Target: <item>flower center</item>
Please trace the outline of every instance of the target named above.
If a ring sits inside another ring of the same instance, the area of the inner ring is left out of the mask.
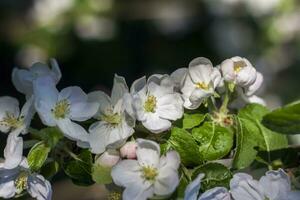
[[[51,110],[56,119],[63,118],[65,118],[68,113],[69,115],[70,109],[70,104],[68,100],[67,99],[63,99],[65,100],[62,100],[56,103],[55,108]]]
[[[239,73],[246,65],[247,64],[243,61],[236,61],[238,62],[234,62],[234,71],[235,73]]]
[[[0,120],[0,125],[7,126],[13,128],[17,128],[23,125],[24,121],[24,117],[22,116],[18,118],[16,117],[12,114],[7,112],[6,114],[6,118],[5,116],[1,122]]]
[[[208,90],[209,89],[209,85],[203,82],[198,82],[195,84],[198,89]]]
[[[156,178],[158,174],[157,169],[153,167],[149,166],[145,166],[143,167],[142,168],[142,178],[143,178],[148,181],[152,181],[151,182],[155,181]]]
[[[121,116],[119,114],[115,113],[116,114],[103,115],[103,117],[102,115],[100,119],[107,122],[108,123],[114,126],[120,124],[122,120]]]
[[[146,112],[150,112],[154,113],[156,108],[157,102],[157,100],[155,96],[151,95],[150,94],[144,104],[144,108]]]
[[[112,191],[114,192],[110,192],[108,196],[108,200],[121,200],[122,198],[122,196],[120,192]]]
[[[19,194],[23,192],[23,191],[27,189],[28,175],[29,174],[25,171],[21,171],[19,175],[15,181],[14,182],[15,187],[16,187],[18,195]]]

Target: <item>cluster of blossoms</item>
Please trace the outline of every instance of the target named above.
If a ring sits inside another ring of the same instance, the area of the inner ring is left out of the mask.
[[[28,69],[14,69],[12,76],[13,83],[18,91],[24,94],[27,100],[20,112],[18,99],[10,97],[0,97],[0,132],[8,133],[7,142],[4,152],[4,160],[0,165],[0,197],[9,198],[23,194],[26,190],[31,196],[40,200],[51,199],[52,192],[50,183],[26,162],[28,158],[23,157],[23,139],[21,134],[32,133],[31,121],[36,113],[44,125],[48,127],[57,127],[62,134],[69,140],[76,142],[77,147],[88,150],[95,155],[95,163],[110,169],[110,174],[114,184],[121,188],[123,200],[141,200],[151,198],[167,198],[171,196],[179,185],[181,178],[181,160],[178,152],[169,147],[162,151],[158,138],[169,131],[175,122],[183,117],[185,110],[195,110],[203,105],[214,112],[214,121],[222,126],[232,125],[232,119],[227,117],[230,94],[236,92],[238,102],[264,104],[264,101],[254,94],[261,86],[263,78],[246,58],[236,57],[226,60],[216,67],[207,59],[202,57],[192,60],[187,68],[180,68],[170,75],[164,74],[156,74],[147,78],[143,77],[135,81],[129,89],[123,77],[115,75],[112,91],[110,96],[102,91],[96,91],[86,94],[80,87],[74,86],[68,87],[59,91],[56,87],[61,78],[61,73],[56,61],[51,59],[51,67],[38,62]],[[206,175],[200,174],[187,188],[185,194],[185,200],[204,199],[210,200],[217,199],[262,199],[279,200],[281,195],[287,196],[291,199],[296,199],[290,190],[290,180],[283,170],[269,172],[258,182],[253,180],[248,174],[235,174],[230,183],[230,193],[226,188],[218,187],[207,191],[199,196],[200,185],[201,179]],[[219,98],[223,103],[217,113]],[[137,136],[141,132],[146,132],[148,136]],[[83,122],[91,121],[88,128]],[[276,193],[272,192],[279,188],[280,192]]]

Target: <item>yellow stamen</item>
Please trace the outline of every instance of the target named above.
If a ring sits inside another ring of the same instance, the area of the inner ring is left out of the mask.
[[[113,191],[109,193],[108,196],[108,200],[121,200],[122,198],[122,196],[120,192]]]
[[[234,62],[234,71],[235,73],[239,73],[246,65],[247,64],[243,61],[236,61],[238,62]]]
[[[5,116],[1,122],[0,120],[0,125],[9,127],[14,129],[18,128],[22,126],[24,122],[24,117],[22,116],[18,118],[16,117],[12,114],[7,112],[6,114],[6,118]]]
[[[197,88],[205,90],[208,90],[209,89],[209,85],[203,82],[198,82],[195,84]]]
[[[70,104],[68,100],[67,99],[63,99],[65,100],[62,100],[56,103],[55,107],[56,108],[52,109],[52,112],[56,119],[63,118],[65,118],[68,113],[69,115],[70,109]]]
[[[24,171],[22,171],[17,178],[14,183],[15,186],[17,190],[18,195],[19,194],[23,192],[23,191],[27,189],[28,173]]]
[[[149,166],[145,166],[143,167],[142,168],[142,178],[143,178],[148,181],[152,181],[151,182],[155,181],[156,178],[158,174],[157,169],[153,167]]]
[[[149,95],[147,99],[144,104],[144,108],[146,112],[150,112],[154,113],[156,109],[157,101],[156,97],[152,95]]]
[[[106,121],[108,123],[114,126],[120,124],[122,120],[121,116],[119,114],[115,113],[115,114],[104,115],[100,117],[100,120]]]

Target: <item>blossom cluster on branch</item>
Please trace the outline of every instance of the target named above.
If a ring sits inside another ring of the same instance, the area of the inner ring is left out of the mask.
[[[272,160],[273,151],[288,149],[287,137],[264,125],[264,116],[271,112],[266,108],[264,100],[255,95],[263,81],[263,77],[247,59],[239,57],[230,58],[215,66],[206,58],[200,57],[191,61],[188,67],[178,69],[171,74],[154,74],[147,78],[142,77],[133,82],[129,89],[124,77],[115,75],[111,94],[108,95],[102,91],[94,91],[87,94],[77,85],[58,90],[57,85],[62,76],[57,62],[51,58],[51,66],[37,62],[28,69],[15,68],[12,73],[12,81],[17,90],[25,96],[26,101],[20,112],[18,99],[6,96],[0,97],[0,131],[8,134],[3,160],[0,164],[0,197],[5,198],[19,197],[28,194],[39,200],[52,199],[51,178],[61,169],[76,184],[87,186],[96,183],[106,185],[109,191],[109,199],[139,200],[184,198],[186,200],[226,200],[230,199],[239,200],[295,200],[300,199],[300,195],[291,184],[291,171],[287,174],[283,169],[286,165],[283,160]],[[250,175],[236,171],[251,168],[255,162],[270,170],[257,182]],[[46,127],[38,129],[32,127],[40,122]],[[299,164],[296,158],[295,168]]]

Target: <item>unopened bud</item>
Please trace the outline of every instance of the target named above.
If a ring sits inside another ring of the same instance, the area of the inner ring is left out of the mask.
[[[121,157],[123,158],[132,159],[136,159],[136,152],[137,146],[136,142],[130,141],[132,142],[128,142],[120,149]]]

